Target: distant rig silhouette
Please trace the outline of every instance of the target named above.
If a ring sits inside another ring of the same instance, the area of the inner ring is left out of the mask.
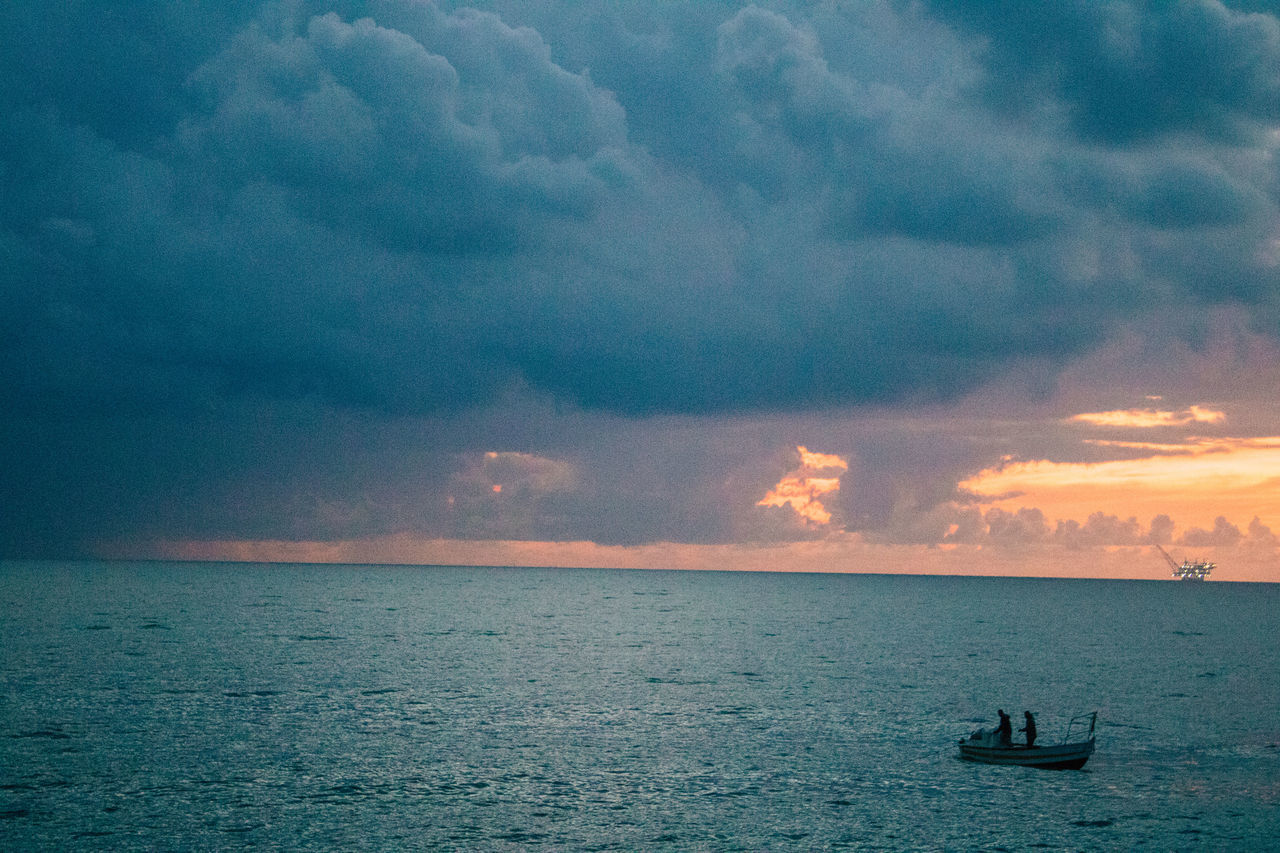
[[[1177,562],[1157,543],[1156,547],[1172,569],[1172,577],[1185,581],[1203,581],[1216,568],[1216,564],[1208,561],[1200,560],[1193,561],[1184,559],[1181,563]]]

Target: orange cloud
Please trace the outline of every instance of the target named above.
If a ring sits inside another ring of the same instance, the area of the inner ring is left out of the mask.
[[[838,491],[840,484],[839,475],[829,476],[836,471],[843,472],[848,470],[848,461],[837,455],[812,452],[803,446],[797,446],[801,461],[801,467],[783,477],[755,506],[776,507],[789,506],[807,523],[822,526],[830,523],[832,515],[818,498]]]
[[[1115,440],[1103,439],[1086,439],[1084,443],[1093,446],[1149,451],[1153,454],[1184,455],[1189,451],[1187,442],[1169,443]]]
[[[1178,412],[1149,409],[1131,409],[1077,414],[1068,419],[1069,422],[1085,423],[1097,426],[1136,428],[1146,428],[1172,426],[1180,426],[1194,423],[1215,424],[1224,422],[1227,418],[1224,412],[1197,406],[1192,406],[1182,412]]]
[[[831,515],[818,499],[822,495],[839,490],[839,478],[817,478],[789,476],[784,478],[755,505],[760,506],[784,506],[789,505],[803,518],[820,526],[830,523]]]
[[[819,470],[828,468],[848,471],[848,464],[846,460],[835,454],[827,454],[812,452],[803,446],[797,446],[797,450],[800,454],[802,466],[807,469]]]
[[[1172,488],[1239,487],[1258,484],[1280,477],[1280,436],[1246,439],[1199,439],[1181,444],[1114,443],[1129,447],[1159,449],[1165,455],[1091,463],[1083,462],[1061,463],[1045,460],[1018,462],[986,470],[959,485],[976,493],[993,494],[1042,486],[1082,486],[1115,483],[1148,488]]]
[[[1024,506],[1040,507],[1049,517],[1081,519],[1098,510],[1122,516],[1168,514],[1185,524],[1211,524],[1218,515],[1247,519],[1256,516],[1272,527],[1280,525],[1280,436],[1246,439],[1199,439],[1182,444],[1121,443],[1122,447],[1149,450],[1153,455],[1138,458],[1089,463],[1042,460],[1016,462],[985,470],[958,484],[964,490],[989,499],[983,503],[1008,509]]]

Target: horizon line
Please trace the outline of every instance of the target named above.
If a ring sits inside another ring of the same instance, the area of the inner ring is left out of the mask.
[[[440,569],[447,568],[457,569],[556,570],[713,573],[732,574],[811,575],[835,575],[895,577],[925,577],[1033,580],[1172,582],[1183,583],[1181,579],[1170,577],[1123,577],[1011,574],[978,574],[951,572],[869,571],[806,569],[793,569],[633,566],[589,566],[530,564],[446,563],[411,563],[392,561],[358,561],[354,562],[278,560],[220,559],[142,557],[0,557],[0,564],[37,563],[169,564],[221,566],[344,567]],[[1207,579],[1194,583],[1219,583],[1275,585],[1278,581],[1219,578],[1211,581]]]

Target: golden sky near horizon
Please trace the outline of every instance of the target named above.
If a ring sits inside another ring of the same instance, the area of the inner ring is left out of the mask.
[[[960,488],[973,494],[991,498],[982,505],[1011,509],[1035,506],[1052,519],[1083,519],[1098,511],[1125,518],[1136,517],[1144,523],[1161,514],[1170,516],[1183,531],[1192,526],[1209,529],[1220,515],[1242,528],[1254,518],[1280,532],[1280,436],[1240,437],[1194,437],[1157,442],[1085,438],[1082,443],[1123,453],[1125,457],[1095,462],[1062,462],[1045,459],[1007,460],[958,483]],[[1221,422],[1226,418],[1219,412],[1193,407],[1186,413],[1147,411],[1107,412],[1073,416],[1070,420],[1110,426],[1139,427]]]
[[[794,448],[796,465],[753,503],[756,507],[789,509],[798,527],[808,531],[808,541],[720,545],[665,542],[626,546],[588,542],[463,540],[404,533],[330,542],[241,541],[157,543],[160,557],[309,562],[367,562],[572,566],[586,567],[899,572],[910,573],[1163,578],[1163,564],[1149,545],[1095,547],[1087,560],[1059,543],[1044,542],[1018,550],[997,543],[923,546],[872,542],[835,521],[830,507],[851,467],[841,454],[814,451],[801,444]],[[957,488],[979,497],[982,510],[1037,508],[1050,525],[1068,519],[1083,524],[1094,512],[1135,519],[1145,528],[1160,514],[1173,518],[1177,537],[1193,527],[1211,531],[1218,516],[1246,532],[1252,518],[1280,533],[1280,436],[1247,437],[1171,435],[1169,429],[1223,425],[1226,415],[1208,407],[1191,407],[1181,412],[1146,409],[1085,413],[1061,421],[1146,435],[1155,428],[1162,440],[1078,436],[1073,445],[1117,456],[1090,462],[1007,458],[960,481]],[[1219,569],[1216,579],[1280,581],[1274,545],[1254,542],[1247,553]],[[571,469],[527,455],[490,453],[482,461],[495,472],[505,458],[511,476],[530,483],[530,467],[559,489],[574,479]],[[502,484],[485,477],[479,484],[497,495]]]

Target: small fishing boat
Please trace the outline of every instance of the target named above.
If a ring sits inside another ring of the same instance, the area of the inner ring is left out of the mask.
[[[966,760],[989,764],[1026,766],[1047,769],[1081,769],[1095,749],[1094,729],[1096,722],[1096,711],[1071,718],[1062,742],[1056,745],[1032,746],[1000,743],[994,731],[977,730],[968,738],[959,741],[959,757]],[[1072,733],[1078,723],[1085,740],[1071,741]],[[1084,732],[1084,724],[1087,720],[1087,732]]]

